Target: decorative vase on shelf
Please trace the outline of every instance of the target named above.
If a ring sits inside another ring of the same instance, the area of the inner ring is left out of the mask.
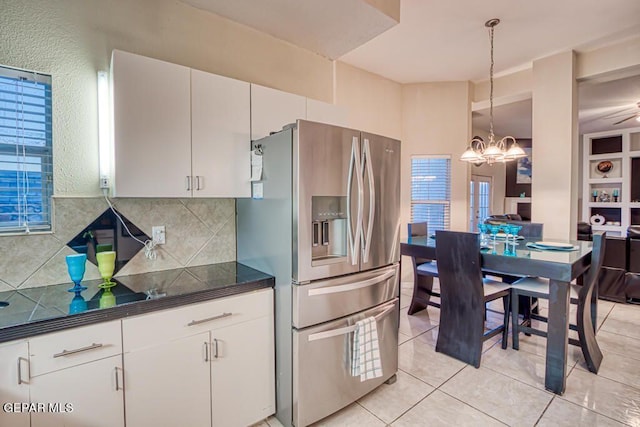
[[[71,292],[82,291],[88,288],[81,286],[81,282],[84,276],[87,257],[87,254],[74,254],[72,255],[67,255],[66,258],[67,269],[70,277],[74,284],[74,287],[68,290]]]
[[[598,197],[598,201],[603,203],[607,203],[611,201],[611,198],[607,191],[603,190]]]

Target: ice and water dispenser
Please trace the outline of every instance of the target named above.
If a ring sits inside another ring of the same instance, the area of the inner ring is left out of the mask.
[[[347,223],[348,219],[347,208],[347,198],[342,196],[312,196],[312,264],[321,264],[339,260],[347,256]]]

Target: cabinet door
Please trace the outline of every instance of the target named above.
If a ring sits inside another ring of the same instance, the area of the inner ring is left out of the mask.
[[[124,354],[126,421],[127,427],[170,426],[209,426],[211,422],[210,365],[210,338],[209,331],[192,336],[160,344],[156,346]]]
[[[275,373],[273,317],[269,316],[230,326],[212,331],[213,355],[211,365],[212,405],[213,427],[251,425],[275,413]],[[241,384],[241,396],[237,391]]]
[[[122,359],[120,354],[108,358],[39,376],[33,379],[31,386],[31,399],[33,403],[45,404],[48,409],[44,412],[34,412],[31,416],[31,427],[38,427],[81,427],[89,425],[93,427],[111,427],[124,426],[124,408],[122,374]]]
[[[306,119],[306,98],[301,96],[257,85],[251,84],[251,139],[256,140],[267,136],[272,132],[280,131],[285,125],[293,123],[299,119]]]
[[[347,111],[345,107],[327,103],[307,98],[306,101],[306,114],[307,120],[339,126],[346,127],[348,122]]]
[[[121,197],[183,197],[192,195],[186,182],[191,173],[191,159],[190,68],[115,50],[112,55],[113,131],[115,161],[114,165],[115,177],[114,195]]]
[[[29,387],[28,346],[27,342],[19,342],[0,345],[0,404],[13,403],[29,403]],[[29,413],[11,412],[6,412],[0,407],[0,426],[28,427],[30,423]]]
[[[192,170],[194,178],[194,187],[193,196],[198,197],[250,197],[250,84],[248,83],[196,70],[191,70],[192,108]]]

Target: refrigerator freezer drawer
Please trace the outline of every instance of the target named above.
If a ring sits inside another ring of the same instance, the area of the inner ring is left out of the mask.
[[[339,277],[334,279],[318,281],[307,285],[293,285],[293,315],[292,322],[294,327],[299,329],[349,315],[377,305],[398,296],[399,284],[399,264],[380,269]]]
[[[302,330],[293,330],[293,422],[296,427],[306,426],[329,415],[350,404],[377,387],[396,373],[398,368],[398,345],[399,301],[396,297],[394,300],[348,317]],[[362,382],[359,377],[351,376],[351,346],[355,322],[374,315],[377,320],[377,328],[383,376]]]

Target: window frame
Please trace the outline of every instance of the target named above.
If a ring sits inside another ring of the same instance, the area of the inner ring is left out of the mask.
[[[22,212],[13,210],[10,208],[18,209],[19,203],[14,201],[24,197],[29,198],[35,196],[20,190],[20,185],[24,185],[24,178],[17,177],[6,186],[8,190],[12,184],[16,186],[15,196],[0,196],[0,206],[4,200],[9,208],[8,214],[12,217],[18,214],[18,219],[0,222],[0,235],[25,234],[32,232],[52,232],[53,212],[53,122],[52,77],[47,74],[0,65],[0,77],[44,85],[42,113],[30,113],[42,118],[42,130],[36,130],[43,133],[44,145],[31,145],[23,143],[27,138],[19,135],[20,131],[25,132],[25,128],[18,125],[24,121],[24,115],[19,122],[18,118],[26,110],[14,109],[17,130],[15,136],[7,135],[5,140],[0,140],[0,155],[14,157],[14,161],[6,162],[15,166],[17,175],[21,165],[26,163],[21,158],[33,158],[40,160],[34,164],[39,164],[40,185],[35,193],[40,195],[38,204],[41,208],[40,214],[43,219],[35,221],[28,218],[33,215],[27,211]],[[12,110],[8,107],[5,111],[10,114]],[[17,154],[21,150],[25,154]],[[6,130],[13,128],[5,126]],[[9,91],[7,93],[19,93]],[[0,113],[3,109],[0,105]]]
[[[431,233],[438,229],[450,230],[451,224],[451,155],[417,155],[411,155],[410,174],[411,181],[410,186],[410,200],[411,198],[410,214],[411,222],[417,222],[421,220],[415,218],[414,213],[416,205],[445,205],[445,214],[442,220],[443,227],[435,226],[437,225],[428,224],[429,232]],[[439,160],[437,159],[447,160],[447,168],[446,199],[414,199],[414,160]]]

